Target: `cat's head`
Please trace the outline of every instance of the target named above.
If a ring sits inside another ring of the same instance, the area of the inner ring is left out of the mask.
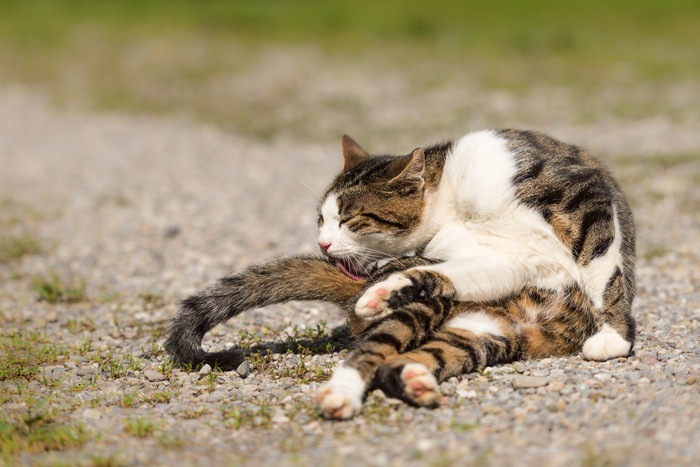
[[[366,276],[372,264],[383,259],[411,254],[416,248],[416,231],[421,223],[425,202],[425,155],[422,149],[417,149],[405,156],[371,156],[347,134],[342,140],[343,167],[340,174],[336,177],[321,201],[319,208],[319,247],[347,275],[356,279]]]

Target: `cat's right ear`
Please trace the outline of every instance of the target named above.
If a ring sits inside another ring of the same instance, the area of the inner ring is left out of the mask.
[[[347,135],[343,135],[341,142],[343,159],[342,173],[349,170],[361,162],[371,157],[354,139]]]

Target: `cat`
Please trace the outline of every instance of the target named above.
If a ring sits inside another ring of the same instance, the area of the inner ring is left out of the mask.
[[[325,257],[298,256],[273,260],[222,279],[186,300],[171,324],[165,347],[180,363],[209,363],[232,369],[244,358],[239,350],[208,353],[201,348],[202,338],[212,327],[245,310],[289,300],[326,300],[337,304],[346,311],[350,331],[357,339],[351,352],[315,396],[324,417],[348,420],[360,412],[364,395],[372,386],[416,406],[434,406],[439,398],[438,382],[478,368],[523,358],[582,353],[585,359],[601,361],[630,355],[635,337],[635,322],[630,312],[634,294],[635,227],[631,210],[619,186],[603,164],[578,147],[537,132],[514,130],[487,130],[467,134],[458,140],[419,148],[404,156],[372,156],[348,135],[342,138],[343,167],[320,201],[318,245]]]

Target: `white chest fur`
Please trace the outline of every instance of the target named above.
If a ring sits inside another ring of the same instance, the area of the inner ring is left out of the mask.
[[[552,227],[539,213],[517,201],[512,180],[517,170],[512,152],[508,148],[505,141],[489,130],[467,135],[456,143],[446,162],[439,188],[428,202],[424,229],[433,231],[434,235],[423,253],[427,256],[461,263],[459,267],[443,269],[455,282],[459,298],[466,300],[490,300],[503,293],[514,292],[527,285],[553,289],[558,289],[580,279],[580,273],[568,249],[558,240]],[[473,282],[480,282],[486,286],[476,289]]]

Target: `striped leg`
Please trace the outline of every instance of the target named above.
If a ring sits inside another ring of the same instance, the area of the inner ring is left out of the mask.
[[[509,361],[516,358],[520,351],[519,336],[512,321],[491,310],[465,313],[448,321],[424,343],[416,349],[396,356],[387,360],[378,371],[374,383],[390,396],[399,398],[414,405],[431,406],[435,404],[439,396],[438,383],[450,377],[473,371],[478,368]]]
[[[415,302],[384,318],[371,323],[365,332],[356,343],[345,361],[335,371],[330,380],[320,388],[316,395],[316,399],[325,417],[337,419],[348,419],[359,413],[364,395],[374,379],[377,370],[387,359],[418,346],[429,336],[431,331],[441,325],[452,306],[452,302],[448,300],[434,299],[427,302]]]

